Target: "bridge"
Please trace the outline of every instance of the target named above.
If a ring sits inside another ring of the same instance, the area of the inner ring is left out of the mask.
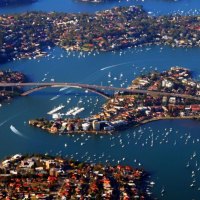
[[[56,87],[60,88],[67,87],[82,89],[88,90],[96,93],[106,98],[110,98],[110,95],[106,94],[107,93],[103,91],[111,91],[126,92],[132,94],[148,94],[152,96],[168,96],[179,97],[187,99],[195,100],[200,101],[200,97],[184,94],[174,93],[170,93],[157,91],[153,91],[136,89],[127,88],[123,88],[108,86],[92,85],[88,84],[74,83],[61,82],[61,83],[52,82],[40,83],[32,82],[28,82],[30,83],[0,83],[0,87],[35,87],[21,94],[23,96],[25,96],[39,90],[46,88],[53,87],[51,88]]]

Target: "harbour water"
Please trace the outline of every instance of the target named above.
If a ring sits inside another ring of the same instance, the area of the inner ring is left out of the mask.
[[[168,200],[174,200],[176,199],[187,200],[193,199],[198,200],[200,195],[200,148],[199,150],[200,137],[199,133],[200,127],[200,122],[189,120],[176,120],[160,121],[147,124],[141,127],[134,128],[107,136],[89,135],[54,136],[28,125],[28,120],[39,117],[48,117],[47,112],[51,110],[56,106],[62,104],[66,106],[60,112],[66,113],[69,110],[78,106],[86,109],[80,113],[81,118],[89,115],[89,114],[98,112],[105,101],[102,97],[80,90],[71,89],[61,90],[52,88],[36,92],[26,97],[17,98],[8,103],[4,103],[0,108],[0,157],[1,159],[8,155],[18,153],[40,153],[59,154],[79,160],[104,163],[109,162],[113,164],[126,164],[138,167],[143,167],[152,174],[152,180],[156,183],[153,189],[154,196],[159,199]],[[79,82],[83,83],[109,85],[126,87],[130,84],[131,80],[138,75],[156,69],[160,71],[168,69],[171,66],[177,65],[190,68],[193,72],[194,78],[199,79],[200,75],[199,69],[200,65],[199,62],[200,48],[173,48],[165,46],[156,46],[130,49],[117,52],[97,53],[88,54],[73,53],[69,54],[60,48],[49,49],[48,56],[38,59],[29,59],[11,62],[1,65],[1,69],[9,69],[18,70],[23,72],[34,82],[48,81],[65,82]],[[88,11],[92,7],[94,11],[99,9],[108,8],[116,4],[110,3],[97,5],[79,4],[75,2],[62,0],[57,11],[78,11]],[[46,0],[42,0],[37,3],[21,7],[11,8],[3,8],[0,12],[22,12],[25,10],[44,9],[41,5],[45,5]],[[176,9],[176,6],[181,4],[183,9],[187,4],[195,7],[200,8],[198,1],[185,1],[174,3],[164,2],[160,0],[157,5],[168,5]],[[54,5],[56,1],[51,0],[48,6],[43,7],[48,11],[55,9]],[[150,1],[143,1],[144,6],[150,5]],[[131,3],[125,1],[125,5]],[[154,6],[156,1],[152,0]],[[168,12],[166,6],[164,11]],[[9,127],[14,127],[14,131]],[[161,193],[162,189],[166,192]]]
[[[86,108],[79,116],[85,116],[99,111],[102,104],[105,100],[101,97],[80,90],[68,89],[61,91],[52,88],[34,93],[27,97],[18,98],[8,103],[4,103],[0,111],[0,137],[1,141],[0,150],[0,157],[2,158],[9,154],[32,152],[67,155],[76,159],[94,162],[101,162],[105,163],[107,160],[113,164],[120,163],[143,167],[153,174],[152,178],[156,183],[154,188],[155,196],[159,197],[163,186],[165,189],[165,195],[160,199],[198,199],[199,195],[199,189],[198,180],[200,177],[200,151],[198,147],[200,138],[199,133],[200,123],[196,121],[184,120],[186,121],[160,121],[147,124],[141,127],[130,129],[116,134],[112,136],[91,136],[87,135],[63,136],[54,136],[35,128],[31,127],[27,123],[29,119],[46,116],[49,117],[46,113],[55,106],[62,104],[66,107],[62,109],[64,113],[70,109],[77,106]],[[57,48],[49,51],[49,56],[36,60],[24,60],[7,63],[1,66],[5,69],[10,68],[24,72],[34,81],[38,82],[43,80],[48,81],[54,80],[60,82],[64,81],[106,85],[111,84],[119,87],[122,83],[125,88],[134,77],[141,73],[147,72],[155,68],[160,71],[167,69],[171,66],[177,65],[191,68],[197,80],[199,77],[199,57],[200,49],[196,48],[187,49],[181,48],[174,49],[169,47],[160,47],[156,46],[125,50],[120,52],[113,52],[82,56],[78,53],[72,53],[69,55],[61,49]],[[191,174],[195,170],[196,187],[191,187],[192,181]],[[16,134],[9,129],[12,124],[23,136]],[[51,100],[53,96],[59,96],[55,99]],[[192,157],[194,152],[196,152],[196,156]],[[188,168],[185,166],[190,163]]]
[[[166,14],[178,12],[181,14],[191,14],[194,12],[196,13],[200,11],[200,5],[199,0],[178,0],[174,2],[175,1],[159,0],[126,0],[112,1],[108,1],[105,3],[95,4],[81,3],[75,0],[59,0],[59,4],[57,0],[39,0],[34,3],[17,6],[11,6],[0,8],[0,14],[21,13],[21,12],[32,11],[45,11],[49,12],[53,11],[66,12],[90,12],[92,13],[100,10],[109,9],[115,6],[120,6],[139,5],[143,5],[146,10],[150,12],[152,12],[156,14]]]

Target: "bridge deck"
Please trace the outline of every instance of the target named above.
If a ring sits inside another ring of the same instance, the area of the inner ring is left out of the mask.
[[[115,91],[133,93],[142,94],[146,94],[162,96],[171,96],[184,98],[194,100],[200,101],[200,97],[189,95],[185,94],[171,93],[157,91],[153,91],[134,89],[122,88],[107,86],[92,85],[88,84],[72,83],[58,83],[54,82],[46,83],[37,83],[31,82],[33,83],[0,83],[0,87],[17,87],[34,86],[39,89],[35,89],[30,90],[30,92],[27,91],[27,94],[31,94],[30,93],[38,90],[43,88],[50,87],[69,87],[86,89],[91,90],[94,92],[107,96],[106,93],[99,92],[99,90]]]

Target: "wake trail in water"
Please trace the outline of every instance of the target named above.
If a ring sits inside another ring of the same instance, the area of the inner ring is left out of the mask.
[[[25,139],[25,136],[12,125],[11,124],[10,129],[11,131],[17,135],[21,137],[24,137]]]
[[[8,120],[6,120],[0,123],[0,128],[2,126],[10,120],[9,118]]]
[[[2,126],[11,120],[15,118],[22,113],[26,111],[24,111],[19,113],[18,113],[15,115],[7,119],[0,123],[0,128]]]
[[[101,71],[112,68],[123,65],[133,63],[131,62],[124,62],[126,63],[121,63],[113,65],[108,66],[100,69]]]

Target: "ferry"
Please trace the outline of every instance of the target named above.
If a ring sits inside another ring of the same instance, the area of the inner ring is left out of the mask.
[[[61,104],[62,105],[60,105],[57,107],[48,112],[47,114],[51,115],[56,112],[60,110],[65,107],[65,106]]]

